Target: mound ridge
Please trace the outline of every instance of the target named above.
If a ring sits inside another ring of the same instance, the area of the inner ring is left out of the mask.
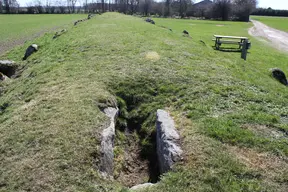
[[[176,165],[173,170],[161,176],[160,181],[146,190],[151,191],[267,191],[275,190],[280,191],[287,189],[287,139],[277,139],[268,137],[252,130],[259,125],[266,125],[287,134],[288,126],[279,118],[287,115],[288,91],[267,74],[267,69],[275,67],[284,68],[287,56],[261,44],[255,40],[254,48],[246,63],[232,53],[218,52],[202,44],[199,39],[212,46],[211,37],[215,29],[226,31],[225,26],[220,28],[216,26],[217,22],[208,21],[216,28],[207,29],[208,24],[197,21],[197,28],[186,26],[188,21],[177,21],[154,18],[156,25],[152,25],[139,18],[115,13],[106,13],[95,17],[74,27],[68,28],[66,33],[52,41],[53,33],[48,33],[32,41],[41,47],[38,52],[32,55],[25,61],[20,60],[30,41],[0,57],[15,61],[25,68],[20,77],[7,84],[0,85],[3,90],[0,101],[0,190],[7,191],[122,191],[129,190],[116,180],[104,179],[99,172],[101,132],[109,119],[99,108],[112,107],[116,102],[120,110],[118,126],[133,125],[140,139],[140,146],[149,151],[152,147],[150,139],[155,132],[155,112],[161,108],[169,111],[182,138],[184,160]],[[253,152],[269,154],[269,159],[278,159],[277,165],[269,164],[271,174],[249,165],[247,159],[243,163],[242,158],[253,157]],[[240,31],[241,35],[247,35],[247,25],[236,23],[234,30]],[[183,24],[193,38],[187,39],[182,36]],[[145,58],[148,52],[156,53],[160,56],[153,60]],[[116,164],[122,162],[120,147]],[[163,25],[173,29],[173,33],[158,26]],[[234,151],[241,151],[244,155],[235,156]],[[268,57],[262,55],[276,55],[278,60]],[[246,148],[251,148],[249,154],[244,152]]]

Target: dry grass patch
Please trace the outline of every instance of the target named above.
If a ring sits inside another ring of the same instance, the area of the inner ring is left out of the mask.
[[[154,61],[158,61],[160,59],[160,55],[156,52],[154,51],[150,51],[152,52],[148,52],[145,54],[145,58],[148,60]]]
[[[252,124],[245,124],[241,126],[241,128],[246,129],[253,131],[256,135],[260,135],[268,138],[279,139],[284,139],[288,141],[288,139],[287,135],[283,132],[272,127],[266,125]]]
[[[262,153],[258,152],[255,150],[247,148],[242,148],[235,146],[226,145],[227,148],[230,153],[234,156],[242,163],[246,165],[250,169],[258,171],[267,183],[277,182],[279,191],[286,191],[288,187],[287,174],[288,176],[288,158],[286,157],[280,157],[267,152]]]

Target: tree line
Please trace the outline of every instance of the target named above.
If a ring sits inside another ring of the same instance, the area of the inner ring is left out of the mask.
[[[254,15],[269,16],[275,16],[288,17],[288,10],[276,10],[269,7],[270,8],[265,9],[263,8],[259,8],[255,10],[252,14]]]
[[[150,0],[44,0],[32,0],[27,3],[25,7],[19,7],[17,0],[0,0],[0,12],[5,13],[27,13],[31,14],[35,13],[39,14],[44,13],[52,14],[57,13],[91,13],[111,11],[116,11],[127,14],[138,14],[146,16],[152,15],[166,17],[170,17],[170,16],[183,18],[188,17],[199,17],[209,19],[234,20],[249,21],[249,15],[256,9],[257,0],[212,0],[214,1],[206,0],[200,4],[193,6],[194,2],[193,0],[164,0],[160,1]]]

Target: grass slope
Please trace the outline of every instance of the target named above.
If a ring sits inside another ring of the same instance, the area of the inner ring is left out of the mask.
[[[288,18],[286,17],[277,17],[261,16],[251,16],[251,19],[253,19],[261,22],[269,26],[277,29],[280,30],[287,32],[288,32],[288,25],[287,27]]]
[[[14,60],[27,68],[20,78],[1,84],[3,91],[0,102],[0,173],[0,191],[115,191],[126,190],[116,181],[112,182],[101,178],[98,172],[100,134],[107,119],[97,106],[112,105],[117,99],[121,112],[120,116],[126,121],[132,121],[136,124],[141,124],[140,136],[141,147],[149,149],[149,136],[153,135],[156,109],[165,108],[170,111],[175,120],[182,139],[182,146],[185,152],[184,161],[178,164],[174,170],[162,176],[160,183],[146,191],[286,191],[288,184],[288,176],[287,158],[288,152],[287,125],[287,110],[288,92],[286,88],[269,76],[268,68],[278,67],[287,72],[287,55],[280,53],[252,38],[252,48],[246,62],[240,59],[240,53],[215,51],[211,47],[213,34],[247,36],[247,29],[251,24],[232,22],[198,21],[167,19],[155,19],[157,25],[152,25],[139,18],[113,13],[107,13],[68,29],[67,33],[53,41],[51,33],[32,41],[40,45],[41,49],[24,62],[20,61],[29,42],[22,47],[16,48],[1,57]],[[188,30],[192,38],[183,37],[181,31]],[[159,26],[171,27],[172,32]],[[121,154],[116,153],[116,158],[121,160]]]

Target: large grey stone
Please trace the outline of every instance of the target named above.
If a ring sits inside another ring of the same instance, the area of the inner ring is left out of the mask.
[[[276,79],[281,83],[287,86],[288,84],[285,74],[283,71],[277,68],[272,68],[274,69],[271,69],[272,76]]]
[[[119,110],[116,108],[109,107],[104,109],[104,113],[110,118],[107,127],[103,130],[102,134],[101,147],[101,157],[100,170],[103,176],[112,176],[113,174],[113,162],[114,156],[113,149],[114,145],[115,129],[115,124],[118,113]]]
[[[145,184],[141,184],[131,187],[130,190],[137,191],[135,190],[140,190],[145,188],[150,187],[156,184],[150,183],[143,183]]]
[[[37,44],[33,44],[31,45],[26,49],[25,54],[23,58],[23,60],[25,60],[33,53],[38,51],[38,45]]]
[[[0,60],[0,72],[4,74],[6,76],[10,77],[15,74],[16,70],[17,70],[18,66],[14,61],[4,60]]]
[[[183,153],[181,149],[178,144],[180,138],[175,128],[174,120],[170,117],[169,113],[163,110],[159,109],[157,111],[156,132],[157,152],[157,153],[159,164],[160,174],[164,173],[170,170],[175,162],[181,160],[181,154]]]

